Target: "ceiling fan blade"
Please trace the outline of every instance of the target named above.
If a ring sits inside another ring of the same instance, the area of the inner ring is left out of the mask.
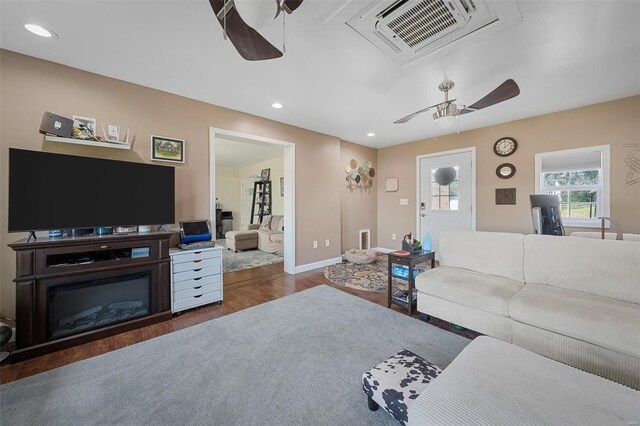
[[[246,60],[255,61],[273,59],[283,56],[283,53],[264,38],[254,29],[245,23],[234,6],[226,11],[226,17],[222,14],[218,16],[223,9],[225,4],[225,0],[208,0],[216,17],[223,29],[226,21],[226,33],[229,39],[241,56]]]
[[[294,11],[302,4],[303,0],[284,0],[284,6],[286,6],[288,10],[288,13],[292,13]]]
[[[459,114],[464,114],[473,112],[502,102],[510,99],[519,95],[520,91],[519,87],[513,79],[508,79],[487,95],[475,103],[463,109]]]
[[[441,102],[437,104],[435,104],[406,116],[395,121],[394,124],[403,124],[409,121],[416,116],[438,106],[454,102],[457,99],[453,99],[443,102]]]

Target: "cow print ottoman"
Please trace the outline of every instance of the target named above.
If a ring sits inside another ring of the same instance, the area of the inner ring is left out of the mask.
[[[375,411],[381,406],[404,426],[408,423],[408,409],[413,402],[432,380],[436,378],[442,371],[441,369],[410,351],[403,350],[370,370],[364,373],[362,379],[364,392],[368,398],[369,409]]]

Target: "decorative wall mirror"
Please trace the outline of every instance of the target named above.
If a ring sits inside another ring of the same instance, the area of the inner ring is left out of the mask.
[[[516,169],[514,165],[510,163],[503,163],[498,166],[496,170],[496,174],[499,178],[504,179],[508,179],[514,176]]]

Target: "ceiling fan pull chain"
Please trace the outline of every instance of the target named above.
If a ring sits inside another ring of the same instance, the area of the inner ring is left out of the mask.
[[[283,53],[286,53],[286,13],[284,13],[283,16]]]

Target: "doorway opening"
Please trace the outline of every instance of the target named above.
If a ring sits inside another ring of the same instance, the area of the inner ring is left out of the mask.
[[[371,248],[370,245],[370,229],[359,230],[359,249],[362,250],[367,249],[367,250]]]
[[[416,227],[418,239],[423,239],[428,235],[431,239],[432,249],[437,252],[440,232],[449,229],[476,230],[476,190],[475,147],[461,149],[421,155],[416,156],[416,200]]]
[[[226,225],[225,230],[229,230],[229,223],[232,223],[232,231],[238,232],[231,243],[223,238],[232,235],[226,232],[216,235],[224,247],[238,246],[232,250],[225,251],[229,262],[234,262],[235,266],[229,266],[230,270],[246,269],[276,262],[275,256],[280,256],[279,262],[284,262],[284,272],[295,274],[295,144],[288,142],[211,127],[210,132],[210,220],[215,230],[222,230],[222,224]],[[260,225],[266,222],[270,221],[268,230],[259,230]],[[226,218],[221,218],[224,212]]]

